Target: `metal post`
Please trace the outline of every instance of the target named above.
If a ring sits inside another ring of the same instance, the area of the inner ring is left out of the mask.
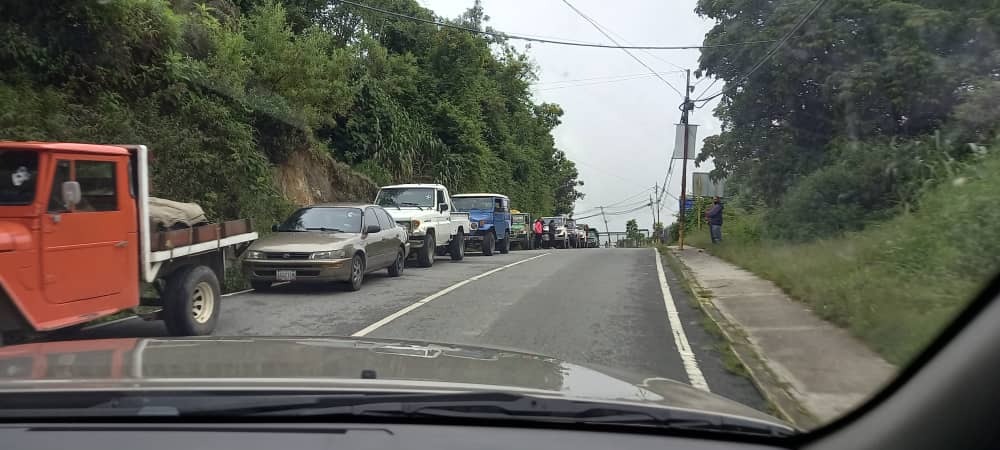
[[[650,201],[649,205],[651,209],[651,218],[653,222],[653,223],[650,228],[651,231],[651,237],[656,238],[652,235],[655,234],[656,215],[656,212],[653,205],[654,204],[652,195],[650,195]]]
[[[602,206],[600,207],[601,211],[601,214],[603,218],[608,238],[607,245],[607,247],[610,247],[610,241],[611,243],[610,236],[611,238],[610,230],[608,226],[608,224],[604,211],[604,207]]]
[[[687,79],[685,87],[685,96],[684,103],[682,107],[682,116],[681,120],[684,129],[683,136],[683,151],[680,204],[679,228],[679,249],[683,251],[684,245],[684,236],[686,217],[686,184],[687,160],[689,155],[688,140],[689,126],[688,126],[690,102],[690,70],[687,70]]]

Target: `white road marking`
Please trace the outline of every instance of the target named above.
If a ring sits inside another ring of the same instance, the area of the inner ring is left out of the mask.
[[[122,318],[118,319],[93,325],[87,326],[80,329],[80,331],[87,331],[100,328],[111,325],[139,318],[136,316],[129,316]]]
[[[668,321],[673,334],[675,345],[691,385],[696,388],[709,392],[710,390],[702,372],[699,367],[695,356],[684,331],[677,309],[669,290],[661,260],[661,256],[656,249],[653,249],[658,277],[665,306],[667,311]]]
[[[418,308],[465,285],[514,266],[548,255],[549,253],[543,253],[543,254],[517,261],[491,270],[456,283],[413,303],[353,334],[352,337],[361,337],[367,335],[381,327]]]

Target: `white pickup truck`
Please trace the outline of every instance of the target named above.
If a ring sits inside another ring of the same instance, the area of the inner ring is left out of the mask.
[[[456,212],[447,188],[438,184],[403,184],[381,187],[374,202],[386,209],[397,223],[407,229],[411,248],[411,254],[415,254],[419,265],[423,267],[430,267],[433,263],[436,254],[449,254],[452,260],[460,260],[464,258],[465,236],[470,229],[469,213]]]

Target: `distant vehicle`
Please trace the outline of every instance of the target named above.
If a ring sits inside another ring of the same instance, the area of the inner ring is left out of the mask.
[[[271,228],[275,232],[250,245],[243,262],[243,271],[254,289],[263,290],[271,288],[273,282],[321,282],[342,281],[351,290],[359,290],[366,274],[386,267],[390,276],[397,277],[401,275],[409,249],[408,237],[405,229],[398,225],[387,211],[376,205],[352,203],[316,205],[302,208],[294,212],[282,223]]]
[[[588,248],[600,248],[600,240],[598,231],[593,228],[588,229],[587,244]]]
[[[511,243],[512,249],[515,245],[522,250],[530,250],[534,248],[534,241],[533,243],[534,234],[532,228],[532,221],[529,214],[525,213],[520,213],[513,209],[511,223]]]
[[[560,248],[568,248],[570,243],[566,224],[567,220],[566,216],[554,216],[550,217],[543,217],[543,234],[542,239],[543,243],[543,247],[547,248],[551,247]],[[554,221],[556,226],[555,239],[550,241],[549,230],[549,225],[550,221]]]
[[[191,227],[176,219],[177,229],[161,231],[154,228],[149,191],[148,152],[146,146],[93,145],[89,144],[0,142],[0,221],[0,312],[0,341],[24,339],[34,333],[64,329],[138,307],[143,284],[156,286],[159,296],[142,300],[142,304],[156,307],[140,316],[145,319],[162,319],[172,335],[207,335],[213,331],[221,310],[221,281],[224,276],[224,249],[243,246],[258,237],[245,220]],[[207,222],[201,212],[198,223]]]
[[[566,225],[567,235],[569,243],[569,248],[577,248],[581,246],[581,234],[578,229],[575,220],[576,219],[568,218],[566,220]]]
[[[504,254],[509,252],[511,244],[510,236],[511,226],[511,215],[508,197],[502,194],[484,193],[460,194],[451,197],[457,210],[469,213],[471,231],[466,237],[467,244],[478,247],[482,250],[483,255],[492,255],[495,248]]]
[[[411,252],[415,254],[418,264],[422,267],[429,267],[433,265],[435,255],[449,254],[451,259],[456,261],[464,259],[465,237],[471,229],[468,213],[458,212],[455,208],[447,188],[439,184],[403,184],[379,188],[375,203],[387,209],[399,224],[405,228],[408,233]]]

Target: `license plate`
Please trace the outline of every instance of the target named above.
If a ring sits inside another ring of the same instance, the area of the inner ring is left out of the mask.
[[[292,270],[276,270],[276,279],[279,281],[292,281],[296,279],[296,271]]]
[[[542,240],[546,241],[549,240],[549,236],[546,234],[545,233],[542,237]]]

